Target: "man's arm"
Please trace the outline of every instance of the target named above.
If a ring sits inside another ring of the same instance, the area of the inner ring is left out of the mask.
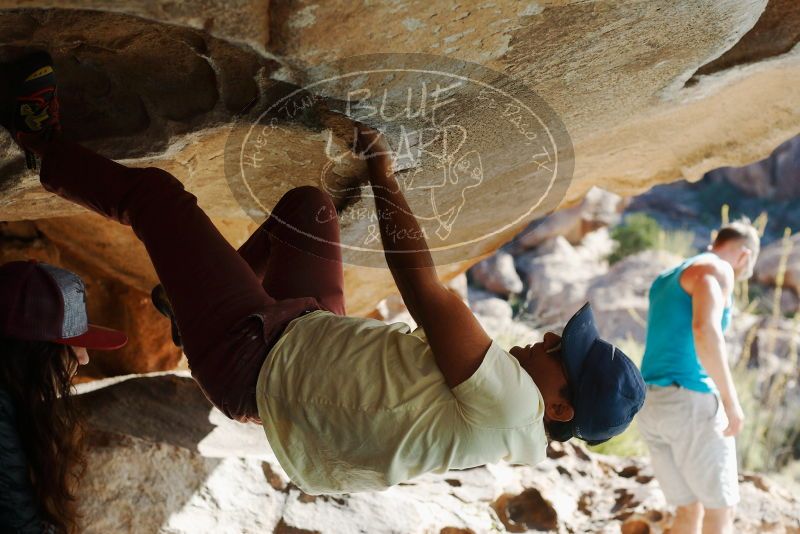
[[[728,365],[726,346],[721,325],[722,314],[733,283],[733,274],[712,265],[703,265],[689,267],[685,281],[687,291],[691,294],[693,311],[692,324],[696,351],[701,363],[718,388],[729,423],[724,432],[725,436],[734,436],[740,432],[743,425],[744,416]]]
[[[440,282],[422,230],[419,226],[393,174],[390,149],[380,133],[363,126],[359,126],[358,149],[366,155],[386,260],[403,300],[416,322],[424,329],[437,363],[449,387],[453,388],[468,379],[479,367],[491,343],[490,339],[467,306]]]

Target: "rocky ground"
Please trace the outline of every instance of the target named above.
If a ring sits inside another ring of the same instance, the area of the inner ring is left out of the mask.
[[[289,481],[270,450],[261,426],[233,422],[211,407],[189,376],[180,373],[117,379],[82,386],[81,404],[89,415],[87,438],[91,446],[86,478],[80,490],[84,533],[199,533],[230,534],[273,532],[277,534],[392,533],[470,534],[541,531],[639,534],[664,532],[672,517],[645,461],[591,454],[577,444],[551,445],[547,460],[534,468],[501,464],[436,475],[427,475],[382,492],[315,497],[304,494]],[[742,504],[737,513],[737,533],[800,533],[800,499],[762,476],[745,474],[741,478]]]

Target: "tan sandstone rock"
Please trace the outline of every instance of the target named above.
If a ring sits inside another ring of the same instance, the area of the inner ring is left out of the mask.
[[[428,53],[476,63],[516,79],[536,92],[562,120],[574,146],[574,178],[562,204],[575,204],[592,185],[629,196],[656,184],[684,178],[694,180],[713,167],[743,164],[760,158],[795,133],[800,111],[800,54],[794,29],[800,17],[793,1],[740,0],[694,3],[544,1],[446,4],[439,2],[356,3],[343,1],[190,0],[185,2],[0,0],[0,59],[14,55],[10,47],[43,46],[52,52],[59,72],[65,134],[130,165],[157,165],[177,175],[216,221],[249,229],[258,217],[241,207],[241,187],[229,182],[225,161],[232,154],[231,141],[245,134],[251,121],[267,108],[275,91],[312,81],[325,74],[327,63],[360,53]],[[542,212],[530,207],[526,195],[538,163],[503,167],[526,150],[492,122],[498,110],[464,105],[455,118],[483,139],[483,160],[497,162],[483,175],[480,194],[459,204],[463,191],[457,188],[438,198],[444,206],[463,207],[452,237],[469,245],[442,254],[440,272],[448,280],[500,246]],[[345,159],[333,166],[324,180],[319,177],[327,142],[341,154],[348,141],[333,116],[317,108],[285,124],[260,154],[258,198],[268,210],[288,188],[304,183],[345,188],[363,181],[363,164]],[[98,271],[114,272],[114,279],[141,289],[155,281],[147,260],[125,230],[110,228],[84,235],[79,228],[99,226],[90,218],[67,225],[42,223],[49,238],[73,250],[103,251],[89,255]],[[25,170],[19,151],[3,133],[0,137],[0,220],[45,219],[83,214],[83,210],[40,189],[35,175]],[[347,293],[350,313],[368,313],[379,300],[392,292],[392,282],[378,255],[355,250],[348,256]],[[344,238],[356,242],[370,232],[369,223],[356,215],[370,206],[370,198],[339,198]],[[410,194],[411,205],[422,210],[427,196]],[[509,213],[522,215],[503,225],[500,220]]]
[[[341,533],[518,532],[548,528],[558,532],[664,532],[672,518],[646,461],[590,454],[577,444],[551,445],[547,460],[535,467],[499,464],[437,475],[429,474],[381,492],[312,497],[301,492],[288,479],[269,448],[261,426],[232,422],[211,408],[193,382],[185,376],[170,374],[91,383],[79,399],[89,414],[89,453],[87,474],[79,491],[84,533],[130,533],[149,532],[233,534],[263,532],[292,533],[304,532]],[[791,533],[800,528],[797,497],[763,477],[744,475],[741,485],[742,505],[737,508],[736,531],[744,534],[762,532]],[[651,530],[630,530],[645,524]]]
[[[513,255],[503,251],[499,251],[492,256],[474,265],[470,271],[473,281],[487,290],[506,297],[521,292],[523,288],[523,283],[515,269]]]
[[[572,244],[578,244],[586,234],[605,226],[612,226],[620,221],[622,212],[627,204],[626,199],[593,186],[578,205],[556,211],[531,228],[524,231],[514,239],[514,244],[517,249],[526,249],[533,248],[556,236],[562,236]]]

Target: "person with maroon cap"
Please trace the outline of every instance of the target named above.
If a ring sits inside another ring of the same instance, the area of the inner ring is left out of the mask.
[[[71,401],[71,380],[79,365],[88,363],[87,349],[110,350],[124,346],[128,338],[122,332],[90,324],[87,319],[84,283],[75,273],[47,264],[31,260],[10,262],[0,266],[0,532],[38,533],[43,532],[71,532],[77,530],[75,510],[75,482],[80,474],[81,452],[77,431],[80,420]]]

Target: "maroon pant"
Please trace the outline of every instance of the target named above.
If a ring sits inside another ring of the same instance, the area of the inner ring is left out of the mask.
[[[127,168],[74,143],[53,141],[42,158],[41,181],[45,189],[124,224],[130,225],[145,247],[170,300],[183,339],[184,349],[193,375],[211,402],[229,417],[239,420],[258,420],[254,388],[265,357],[288,323],[305,312],[322,308],[344,316],[343,278],[338,220],[329,196],[311,186],[292,189],[281,198],[271,215],[236,253],[198,206],[196,197],[185,190],[180,181],[158,168]]]

